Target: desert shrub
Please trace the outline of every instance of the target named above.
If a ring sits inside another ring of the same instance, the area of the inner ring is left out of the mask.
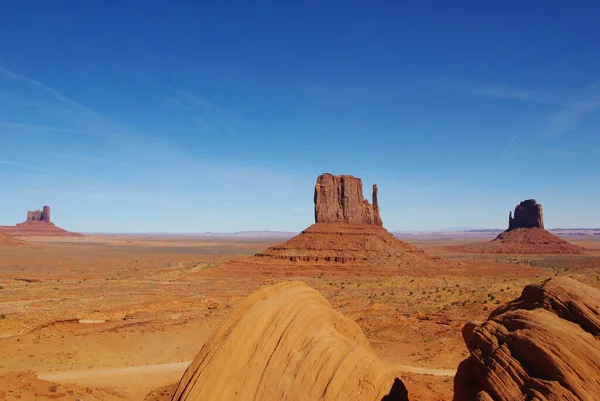
[[[483,310],[486,311],[488,311],[488,307],[486,306],[484,306]]]
[[[49,387],[49,391],[53,393],[57,392],[57,385],[55,384],[51,384]]]
[[[412,291],[410,291],[409,294],[411,296],[415,293]]]
[[[4,289],[4,286],[0,285],[0,290]]]
[[[6,315],[4,314],[0,314],[0,320],[3,319],[7,318],[6,317]]]

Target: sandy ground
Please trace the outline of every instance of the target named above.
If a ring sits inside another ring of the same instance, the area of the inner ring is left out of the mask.
[[[218,277],[218,267],[230,260],[264,250],[271,242],[267,240],[208,239],[119,236],[110,237],[94,236],[83,238],[35,238],[28,248],[0,248],[0,391],[0,398],[31,399],[32,390],[38,399],[68,397],[80,392],[94,395],[95,399],[118,399],[141,400],[150,392],[176,382],[214,328],[240,300],[260,287],[280,280],[272,277]],[[470,320],[483,320],[495,307],[518,296],[524,285],[555,275],[569,275],[600,288],[600,238],[584,236],[570,241],[587,249],[583,255],[479,255],[454,253],[446,245],[470,241],[461,238],[431,237],[414,242],[431,254],[442,256],[462,264],[464,273],[432,277],[414,276],[358,277],[347,276],[285,277],[303,281],[320,291],[335,308],[359,323],[377,354],[389,361],[403,366],[407,374],[403,379],[416,400],[441,400],[451,398],[453,374],[458,364],[467,354],[461,338],[461,327]],[[42,380],[34,383],[30,376],[11,373],[32,371]],[[55,390],[51,382],[60,383]]]

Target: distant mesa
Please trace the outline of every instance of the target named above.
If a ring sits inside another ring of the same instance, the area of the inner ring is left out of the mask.
[[[495,239],[487,243],[481,244],[459,245],[450,247],[451,249],[466,252],[501,253],[530,254],[578,254],[582,252],[582,248],[568,242],[544,229],[544,222],[542,209],[542,205],[537,203],[536,199],[531,199],[520,202],[515,209],[514,216],[509,211],[509,225],[508,229],[499,234]]]
[[[172,398],[173,401],[196,400],[213,401],[228,400],[301,400],[305,401],[350,400],[379,401],[384,400],[408,401],[408,391],[401,380],[398,368],[376,356],[358,324],[332,308],[329,302],[317,291],[300,282],[283,282],[278,284],[260,289],[241,302],[214,331],[185,372]]]
[[[433,257],[416,247],[398,239],[384,228],[378,203],[378,190],[376,185],[373,186],[372,204],[364,198],[361,179],[348,175],[336,176],[325,172],[317,178],[314,194],[314,205],[315,223],[296,236],[281,244],[272,247],[251,257],[239,259],[220,268],[221,273],[227,270],[234,271],[238,274],[247,274],[279,275],[286,270],[286,274],[314,276],[323,271],[336,274],[350,273],[361,275],[395,274],[403,270],[426,275],[434,275],[450,263],[440,257]]]
[[[600,308],[600,290],[566,277],[556,277],[539,284],[527,285],[519,298],[500,307],[491,313],[487,321],[480,323],[468,323],[463,330],[463,336],[471,356],[460,364],[454,382],[454,401],[473,400],[489,401],[498,400],[537,400],[541,401],[560,400],[597,400],[600,393],[600,318],[598,312]]]
[[[0,231],[7,233],[13,236],[82,236],[82,234],[70,232],[56,226],[51,220],[51,212],[49,206],[44,206],[41,210],[29,211],[27,213],[27,217],[25,221],[14,226],[0,226]]]

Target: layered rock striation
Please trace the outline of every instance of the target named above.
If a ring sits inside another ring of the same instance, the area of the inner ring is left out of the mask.
[[[557,277],[539,284],[526,286],[519,298],[493,311],[485,323],[468,323],[463,330],[463,336],[471,356],[461,363],[456,374],[454,401],[478,400],[483,401],[536,400],[540,401],[563,400],[569,401],[584,400],[595,401],[600,393],[600,290],[566,277]]]
[[[374,353],[359,326],[333,309],[327,300],[315,290],[300,282],[284,282],[273,286],[263,288],[242,301],[216,329],[204,345],[183,376],[173,397],[172,401],[197,400],[273,400],[300,401],[323,400],[408,401],[408,392],[399,377],[399,371],[393,365],[378,358]]]

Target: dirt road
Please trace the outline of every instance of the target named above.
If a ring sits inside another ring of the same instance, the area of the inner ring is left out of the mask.
[[[184,362],[138,366],[119,368],[96,370],[38,373],[38,378],[55,382],[70,383],[89,386],[121,388],[134,399],[142,399],[147,393],[156,388],[178,382],[191,361]],[[403,365],[397,365],[400,371],[438,376],[451,377],[456,373],[452,370],[434,369]]]

